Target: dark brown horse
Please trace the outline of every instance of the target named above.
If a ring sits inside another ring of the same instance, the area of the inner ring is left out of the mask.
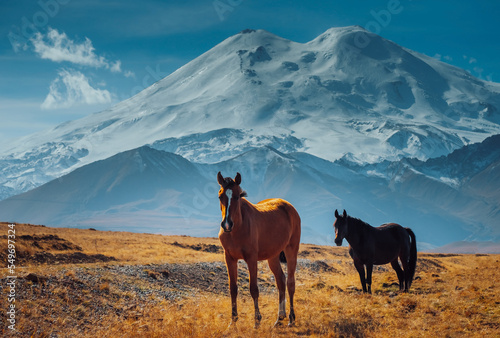
[[[344,209],[342,216],[335,210],[335,221],[334,225],[335,233],[335,242],[337,246],[341,246],[344,237],[349,244],[349,253],[359,274],[363,290],[365,292],[371,293],[372,275],[373,265],[382,265],[390,262],[398,277],[400,290],[408,291],[411,285],[415,272],[417,257],[416,240],[415,235],[410,228],[404,228],[398,224],[392,223],[382,225],[376,228],[364,222],[359,219],[348,216]],[[398,262],[400,258],[403,268],[402,270]],[[366,279],[365,276],[365,271],[364,266],[366,266]]]
[[[270,268],[274,275],[279,292],[279,307],[278,318],[275,325],[281,325],[286,316],[285,299],[285,291],[288,286],[290,306],[289,325],[293,325],[295,318],[293,303],[295,288],[295,272],[300,241],[301,227],[300,217],[294,207],[286,201],[281,199],[268,199],[252,205],[245,197],[246,193],[240,188],[241,176],[238,172],[235,179],[223,177],[219,171],[217,178],[220,187],[219,196],[222,219],[219,238],[224,250],[226,264],[228,273],[232,308],[232,323],[236,322],[238,318],[237,306],[238,280],[237,267],[238,260],[243,259],[248,266],[250,281],[250,292],[254,302],[255,314],[255,327],[259,326],[261,318],[258,303],[259,290],[257,283],[257,261],[267,260]],[[288,275],[286,279],[280,263],[280,255],[281,251],[286,256]]]

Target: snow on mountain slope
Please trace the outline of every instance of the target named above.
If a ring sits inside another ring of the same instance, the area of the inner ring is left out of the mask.
[[[500,85],[479,80],[464,71],[399,46],[358,26],[331,29],[308,43],[298,43],[284,39],[262,30],[246,30],[225,40],[205,53],[133,97],[107,110],[57,126],[51,130],[25,138],[0,150],[0,199],[32,188],[84,165],[148,144],[174,151],[198,161],[215,162],[248,150],[250,146],[271,145],[283,151],[303,151],[328,160],[334,160],[344,156],[361,163],[398,159],[407,156],[423,159],[444,155],[468,143],[481,141],[486,137],[500,132]],[[228,146],[217,140],[217,130],[241,130],[237,137],[239,146],[226,153]],[[200,134],[215,131],[211,138],[218,150],[197,141]],[[190,145],[200,146],[203,154],[194,149],[189,149]]]
[[[245,131],[237,129],[230,129],[226,128],[203,133],[198,133],[182,137],[165,139],[154,142],[151,146],[152,148],[178,154],[191,161],[199,163],[215,163],[232,158],[253,148],[258,147],[269,146],[286,153],[296,151],[304,148],[303,141],[291,135],[284,134],[270,135],[255,134],[250,131]]]

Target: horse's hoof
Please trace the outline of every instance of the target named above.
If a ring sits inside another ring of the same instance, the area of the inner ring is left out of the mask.
[[[283,325],[283,321],[282,319],[278,319],[273,326],[273,328],[275,328],[282,327]]]
[[[235,320],[234,317],[229,324],[227,328],[227,331],[232,330],[233,330],[237,329],[237,325],[236,321],[238,320],[237,316]]]
[[[294,327],[295,326],[295,322],[289,322],[288,325],[288,327]]]
[[[260,326],[260,321],[256,321],[254,327],[254,329],[258,329]]]

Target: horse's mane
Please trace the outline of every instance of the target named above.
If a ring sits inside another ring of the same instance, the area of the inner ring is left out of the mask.
[[[350,224],[354,223],[356,226],[369,227],[371,228],[372,226],[369,224],[365,222],[358,218],[353,217],[348,215],[347,217],[349,221]]]

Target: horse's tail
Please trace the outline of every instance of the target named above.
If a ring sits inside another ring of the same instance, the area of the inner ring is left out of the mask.
[[[416,270],[417,254],[416,238],[414,232],[409,228],[405,228],[409,235],[411,239],[410,253],[409,262],[409,271],[410,275],[409,284],[411,284],[407,287],[411,286],[414,276]]]
[[[281,251],[280,256],[279,254],[279,259],[281,263],[287,263],[286,257],[284,251]]]

